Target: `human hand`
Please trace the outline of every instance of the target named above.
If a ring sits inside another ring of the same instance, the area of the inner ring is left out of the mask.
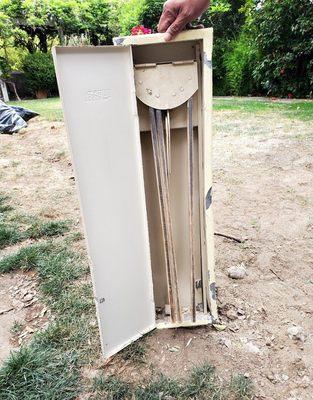
[[[208,8],[210,4],[210,0],[167,0],[164,5],[162,14],[159,23],[158,27],[158,31],[165,34],[164,38],[167,42],[172,39],[181,31],[185,28],[187,24],[197,18]]]

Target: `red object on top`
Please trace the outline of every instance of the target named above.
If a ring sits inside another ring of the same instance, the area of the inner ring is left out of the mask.
[[[139,25],[134,27],[131,29],[131,35],[141,35],[150,34],[152,33],[152,29],[144,27],[143,25]]]

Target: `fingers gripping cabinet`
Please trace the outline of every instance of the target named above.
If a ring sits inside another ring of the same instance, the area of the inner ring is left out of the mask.
[[[213,227],[211,203],[212,179],[211,175],[212,29],[184,31],[172,42],[166,43],[161,34],[115,38],[115,46],[99,47],[55,47],[54,59],[78,187],[91,267],[103,353],[108,358],[153,328],[164,328],[205,325],[217,321],[213,244]]]

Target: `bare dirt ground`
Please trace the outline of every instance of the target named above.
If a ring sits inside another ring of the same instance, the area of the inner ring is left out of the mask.
[[[182,376],[195,365],[209,362],[216,367],[218,375],[223,379],[240,372],[251,378],[255,388],[255,399],[270,400],[311,400],[313,396],[313,215],[313,130],[312,123],[289,119],[277,114],[244,114],[237,111],[216,111],[214,117],[214,207],[216,231],[247,239],[241,244],[216,236],[216,262],[218,289],[218,299],[221,317],[227,328],[221,332],[207,328],[156,331],[147,338],[148,350],[147,359],[155,371],[161,371],[173,377]],[[14,136],[0,135],[0,191],[12,197],[13,204],[21,212],[52,218],[71,219],[80,224],[79,209],[63,123],[34,120],[23,133]],[[0,359],[4,359],[10,350],[18,345],[10,331],[13,321],[25,319],[29,311],[24,308],[17,310],[12,289],[23,278],[18,274],[0,276],[0,288],[1,310],[10,310],[0,315]],[[117,357],[108,368],[122,375],[136,377],[146,372],[147,365],[140,367],[122,361]],[[243,262],[249,274],[241,281],[228,278],[227,269]],[[292,337],[291,327],[301,327],[300,332]],[[97,367],[104,366],[100,359]],[[27,308],[36,307],[36,302]]]

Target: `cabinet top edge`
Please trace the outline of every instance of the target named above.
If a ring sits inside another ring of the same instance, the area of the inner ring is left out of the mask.
[[[172,43],[185,41],[200,40],[212,40],[213,32],[213,28],[206,28],[202,29],[196,29],[188,30],[184,31],[177,35],[177,37],[169,42],[165,42],[164,38],[165,34],[163,33],[141,35],[127,36],[117,37],[113,39],[114,45],[120,46],[137,45],[153,44],[164,43]]]

